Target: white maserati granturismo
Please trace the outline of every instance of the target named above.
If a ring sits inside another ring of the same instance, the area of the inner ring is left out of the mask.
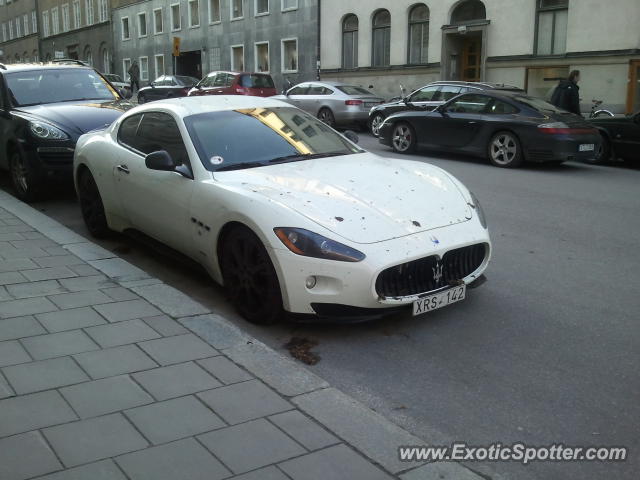
[[[310,115],[281,101],[239,96],[184,97],[149,103],[130,110],[106,129],[85,134],[78,140],[74,162],[74,178],[83,217],[90,233],[98,237],[113,231],[138,231],[196,260],[224,287],[237,310],[250,322],[268,324],[276,321],[286,312],[301,314],[301,318],[366,319],[404,308],[416,315],[465,299],[467,285],[481,282],[491,254],[490,239],[481,206],[468,189],[446,171],[423,162],[385,158],[369,153]]]

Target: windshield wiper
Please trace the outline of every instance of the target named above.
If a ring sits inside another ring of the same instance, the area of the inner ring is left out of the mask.
[[[258,161],[253,162],[243,162],[235,164],[226,165],[216,169],[215,172],[225,171],[238,170],[243,169],[254,168],[268,165],[267,163]]]
[[[278,163],[283,163],[299,161],[336,156],[347,155],[349,154],[349,152],[337,151],[338,152],[317,153],[313,154],[309,153],[303,154],[296,154],[285,156],[279,157],[269,160],[269,164]]]

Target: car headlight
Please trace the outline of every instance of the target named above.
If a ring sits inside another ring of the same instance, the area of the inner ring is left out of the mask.
[[[31,133],[35,136],[42,139],[53,140],[65,140],[70,138],[65,132],[58,128],[50,124],[42,122],[36,121],[30,121],[29,126]]]
[[[360,262],[365,258],[365,254],[355,249],[310,231],[300,228],[278,227],[273,229],[277,236],[286,247],[295,254],[305,256],[345,262]]]
[[[487,224],[485,214],[483,209],[479,201],[475,195],[471,192],[469,192],[472,200],[472,204],[469,204],[477,213],[479,220],[481,224],[485,230],[487,228]]]

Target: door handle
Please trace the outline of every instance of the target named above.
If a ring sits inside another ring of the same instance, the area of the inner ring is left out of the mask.
[[[127,166],[123,164],[124,165],[118,165],[116,168],[117,170],[126,174],[130,174],[130,171]]]
[[[466,123],[471,124],[477,124],[477,122],[475,121],[469,121]]]

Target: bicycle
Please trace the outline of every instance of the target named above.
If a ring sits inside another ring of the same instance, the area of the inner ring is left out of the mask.
[[[615,115],[611,111],[604,109],[597,109],[603,102],[603,100],[592,99],[592,107],[588,118],[594,118],[606,116],[612,117]]]

